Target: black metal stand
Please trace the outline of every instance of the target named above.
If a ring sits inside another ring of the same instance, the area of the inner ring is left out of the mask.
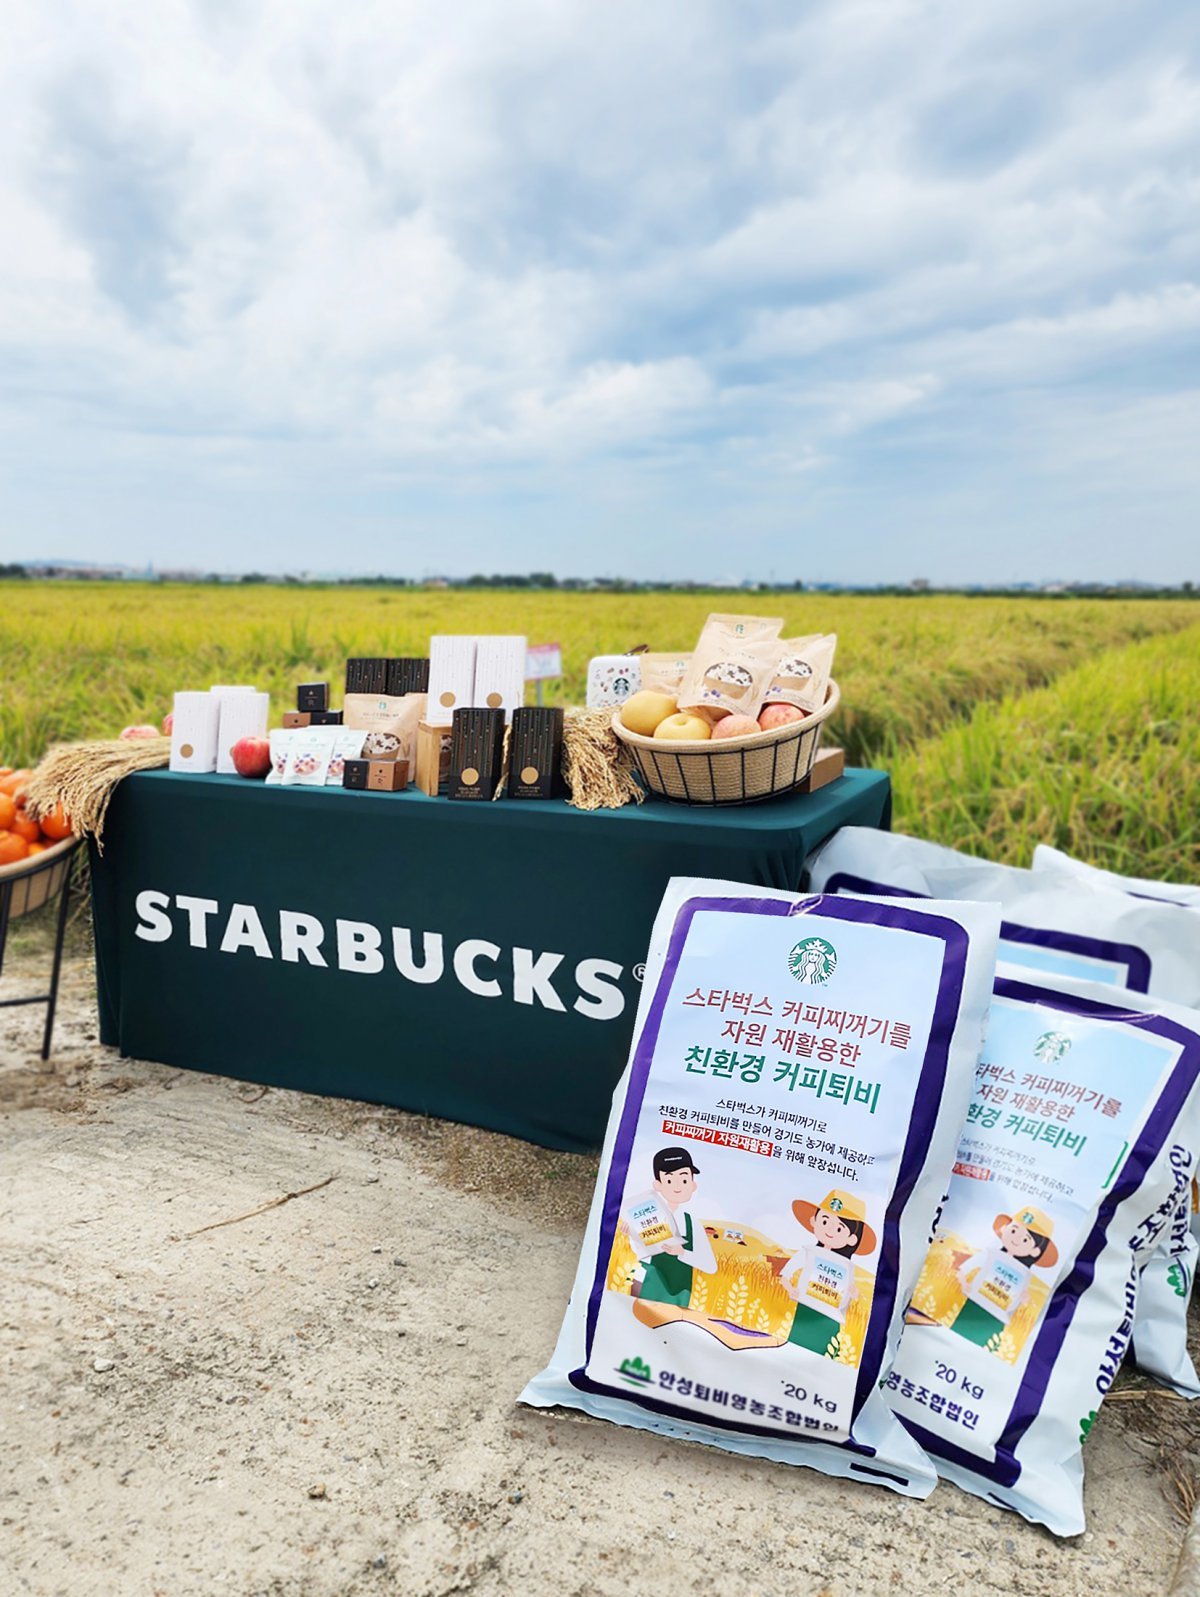
[[[42,1061],[48,1060],[55,1017],[74,861],[73,855],[68,861],[62,888],[60,892],[49,993],[26,997],[0,1000],[0,1008],[15,1007],[33,1004],[46,1004],[47,1008],[41,1052]],[[12,880],[0,882],[0,974],[2,974],[8,933],[10,910],[15,884]]]

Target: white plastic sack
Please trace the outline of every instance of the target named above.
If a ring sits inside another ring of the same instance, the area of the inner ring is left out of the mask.
[[[1135,897],[1158,900],[1200,912],[1200,886],[1171,883],[1149,879],[1126,876],[1088,864],[1048,845],[1040,844],[1034,849],[1033,870],[1072,875]]]
[[[977,1080],[946,1199],[911,1303],[895,1369],[885,1378],[888,1400],[945,1475],[976,1495],[1005,1505],[1065,1536],[1084,1530],[1082,1446],[1133,1332],[1141,1266],[1175,1213],[1191,1169],[1180,1169],[1175,1156],[1200,1136],[1200,1015],[1158,1000],[1000,965]]]
[[[809,885],[816,891],[997,900],[1002,906],[1000,958],[1049,973],[1095,980],[1200,1008],[1200,917],[1175,905],[1120,894],[1076,875],[1057,874],[1047,869],[1030,871],[986,862],[922,840],[866,828],[843,828],[808,859]],[[1188,1397],[1200,1396],[1200,1381],[1188,1351],[1188,1306],[1196,1275],[1197,1239],[1179,1219],[1167,1229],[1147,1265],[1133,1355],[1142,1369]],[[1196,1201],[1194,1185],[1183,1201],[1189,1212]]]
[[[926,1495],[937,1476],[880,1396],[968,1104],[994,970],[997,912],[989,905],[885,904],[795,895],[723,882],[677,879],[670,883],[655,923],[630,1059],[616,1092],[572,1297],[551,1362],[521,1393],[527,1405],[569,1405],[615,1422]]]
[[[1187,1397],[1200,1396],[1200,1386],[1187,1347],[1187,1306],[1193,1289],[1200,1246],[1200,1187],[1193,1176],[1189,1192],[1163,1246],[1143,1273],[1134,1351],[1139,1363]],[[1071,876],[1139,899],[1158,900],[1200,913],[1200,887],[1121,875],[1088,864],[1047,845],[1036,846],[1032,869]]]

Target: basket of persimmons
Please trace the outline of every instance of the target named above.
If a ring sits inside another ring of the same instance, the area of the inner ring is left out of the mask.
[[[0,895],[0,912],[5,908],[3,898],[7,898],[7,918],[11,920],[40,907],[56,896],[65,882],[75,841],[69,820],[60,807],[36,819],[26,811],[23,789],[32,772],[0,765]]]

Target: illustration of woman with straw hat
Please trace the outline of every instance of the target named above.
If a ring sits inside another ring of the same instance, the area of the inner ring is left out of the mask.
[[[986,1347],[1003,1332],[1027,1296],[1034,1266],[1050,1269],[1058,1262],[1058,1250],[1052,1239],[1053,1223],[1044,1211],[1028,1205],[1013,1214],[999,1213],[993,1221],[993,1230],[1000,1244],[964,1258],[955,1272],[966,1299],[949,1328],[972,1343]]]
[[[849,1308],[859,1294],[855,1282],[855,1256],[873,1252],[878,1244],[875,1232],[867,1222],[867,1208],[862,1198],[845,1190],[834,1189],[818,1204],[798,1199],[791,1204],[794,1216],[815,1240],[801,1247],[787,1260],[772,1258],[770,1262],[797,1306],[787,1342],[824,1356],[836,1357],[836,1343]]]

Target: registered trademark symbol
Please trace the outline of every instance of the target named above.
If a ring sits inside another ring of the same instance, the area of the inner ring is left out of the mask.
[[[645,964],[637,964],[632,968],[632,973],[636,981],[640,983],[644,981],[645,971]]]

